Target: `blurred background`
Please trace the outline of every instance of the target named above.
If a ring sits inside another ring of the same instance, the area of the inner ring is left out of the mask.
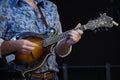
[[[60,71],[59,75],[61,80],[120,80],[120,36],[120,26],[114,26],[111,28],[107,28],[107,30],[103,28],[98,29],[94,30],[85,30],[81,40],[78,43],[73,46],[73,49],[70,55],[64,58],[57,58],[58,64],[59,62]],[[100,16],[98,15],[100,14],[107,13],[107,15],[113,18],[116,22],[120,24],[120,0],[51,0],[58,6],[58,10],[60,15],[61,22],[63,27],[63,31],[65,31],[74,28],[79,22],[83,25],[87,23],[89,20],[93,20]]]

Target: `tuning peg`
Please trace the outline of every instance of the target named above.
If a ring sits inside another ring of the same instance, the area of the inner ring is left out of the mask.
[[[108,28],[104,27],[106,28],[103,30],[108,31]]]
[[[97,30],[93,30],[94,33],[97,33]]]
[[[112,20],[113,25],[118,26],[119,24],[117,22],[113,21]]]
[[[101,29],[97,28],[99,29],[95,29],[94,32],[95,33],[99,31],[101,31]]]
[[[100,27],[102,28],[98,28],[94,30],[94,33],[101,31],[108,31],[108,28],[106,27]]]

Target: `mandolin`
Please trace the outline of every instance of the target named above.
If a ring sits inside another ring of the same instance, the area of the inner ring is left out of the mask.
[[[69,37],[69,32],[70,30],[64,32],[58,35],[57,36],[57,31],[53,28],[49,28],[50,33],[54,34],[53,35],[49,37],[46,36],[42,34],[31,32],[26,32],[20,33],[13,37],[11,40],[26,39],[34,43],[38,44],[38,45],[32,52],[28,54],[29,53],[13,53],[15,56],[15,62],[19,67],[23,67],[21,68],[16,69],[21,72],[24,77],[27,73],[28,73],[32,72],[38,69],[42,69],[41,68],[46,62],[50,55],[55,55],[49,52],[52,52],[54,47],[57,42],[61,40]],[[102,14],[101,13],[99,18],[98,16],[98,18],[93,20],[89,20],[87,24],[83,25],[79,28],[75,28],[74,30],[75,30],[79,29],[84,31],[85,30],[89,30],[87,29],[93,30],[100,27],[106,27],[110,28],[114,26],[112,25],[118,26],[118,23],[117,23],[113,20],[114,19],[106,15],[106,13]],[[35,64],[37,65],[34,65]]]

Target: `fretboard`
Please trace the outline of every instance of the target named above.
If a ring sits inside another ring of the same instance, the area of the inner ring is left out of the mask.
[[[43,42],[43,47],[46,47],[55,43],[61,40],[69,37],[70,36],[69,33],[71,30],[69,30],[67,31],[66,31],[58,35],[52,37],[46,38]],[[85,25],[81,26],[80,28],[76,28],[72,29],[73,30],[79,29],[84,31],[85,30],[87,29]]]

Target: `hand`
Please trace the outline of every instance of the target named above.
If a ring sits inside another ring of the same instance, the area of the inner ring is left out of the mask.
[[[37,46],[38,46],[38,45],[30,41],[26,40],[22,40],[24,39],[20,40],[16,40],[14,43],[14,47],[15,47],[17,52],[26,53],[24,52],[28,53],[31,53],[33,49]]]
[[[69,52],[72,45],[76,43],[81,39],[81,35],[83,34],[83,31],[79,29],[75,29],[77,30],[71,30],[69,33],[70,37],[62,40],[60,42],[57,46],[55,50],[57,51],[55,52],[61,56],[65,56],[64,55],[66,56],[66,53],[68,56],[69,53],[67,52]],[[75,28],[77,28],[81,27],[81,26],[80,22]],[[63,48],[63,46],[64,46],[64,47]],[[62,53],[61,54],[61,52],[62,52]]]
[[[83,34],[83,31],[79,29],[75,30],[71,30],[69,34],[70,34],[70,37],[66,39],[66,43],[72,45],[76,43],[81,39],[81,35]],[[80,22],[75,28],[77,28],[81,27],[81,26]]]
[[[38,45],[32,42],[27,40],[21,39],[22,40],[17,40],[13,41],[15,40],[11,41],[13,40],[9,41],[4,41],[4,42],[1,47],[1,51],[3,54],[7,54],[12,52],[19,53],[31,53],[32,50],[37,46],[38,46]]]

